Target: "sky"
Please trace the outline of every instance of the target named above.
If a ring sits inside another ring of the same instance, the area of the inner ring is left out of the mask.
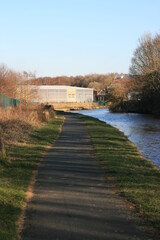
[[[30,71],[34,73],[38,76],[53,76],[65,75],[70,76],[91,74],[95,73],[102,74],[113,72],[128,73],[134,51],[138,44],[138,39],[149,32],[153,35],[160,32],[160,0],[65,0],[0,0],[0,63],[5,63],[8,67],[17,71]]]

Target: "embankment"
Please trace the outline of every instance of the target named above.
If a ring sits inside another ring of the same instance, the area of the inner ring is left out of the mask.
[[[67,103],[48,103],[51,104],[54,108],[56,110],[60,110],[65,111],[76,110],[93,109],[105,107],[106,106],[99,106],[97,102],[89,102],[83,103],[73,102],[69,103],[69,102]]]
[[[32,125],[31,120],[37,122],[37,114],[35,111],[25,110],[25,113],[19,109],[12,109],[5,113],[7,118],[7,112],[9,117],[13,116],[13,119],[8,120],[3,118],[1,123],[4,133],[4,141],[8,143],[7,146],[7,159],[0,158],[0,240],[17,240],[18,228],[20,223],[19,220],[22,213],[22,209],[25,208],[27,198],[26,194],[32,177],[33,177],[33,172],[37,170],[38,165],[42,159],[45,149],[50,146],[56,138],[60,131],[63,119],[59,117],[46,122],[40,123],[40,121],[38,125]],[[42,118],[48,118],[48,114],[44,115],[45,111],[41,111]]]
[[[127,138],[124,134],[117,129],[109,125],[94,118],[84,116],[80,115],[85,121],[88,127],[89,132],[93,144],[95,156],[98,159],[105,170],[106,174],[107,181],[114,181],[119,190],[119,193],[132,203],[136,210],[139,215],[141,215],[144,220],[144,225],[149,229],[156,235],[160,236],[160,189],[159,185],[160,181],[160,170],[149,161],[142,156],[137,149]]]
[[[131,101],[126,101],[118,103],[111,104],[109,107],[112,112],[132,113],[150,114],[151,114],[155,115],[160,116],[160,111],[159,102],[153,104],[153,103],[146,101],[133,101],[129,100]]]

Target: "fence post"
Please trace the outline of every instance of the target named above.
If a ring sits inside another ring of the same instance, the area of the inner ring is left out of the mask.
[[[4,141],[3,131],[1,127],[0,128],[0,159],[2,160],[6,159],[6,151]]]

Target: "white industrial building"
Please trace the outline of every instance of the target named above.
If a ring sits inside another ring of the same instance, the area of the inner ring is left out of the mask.
[[[36,90],[37,93],[35,98],[34,101],[43,103],[46,102],[93,102],[93,89],[91,88],[74,87],[70,86],[49,85],[48,85],[45,85],[41,86],[32,86],[33,91],[34,90]]]

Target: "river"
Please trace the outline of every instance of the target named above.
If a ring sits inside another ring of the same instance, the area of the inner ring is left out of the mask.
[[[145,157],[151,160],[154,164],[160,168],[160,118],[157,118],[151,115],[147,115],[131,113],[112,113],[107,109],[97,109],[95,110],[89,110],[73,111],[75,112],[94,117],[107,123],[117,128],[125,134],[128,138],[131,141],[135,144],[144,157]]]

